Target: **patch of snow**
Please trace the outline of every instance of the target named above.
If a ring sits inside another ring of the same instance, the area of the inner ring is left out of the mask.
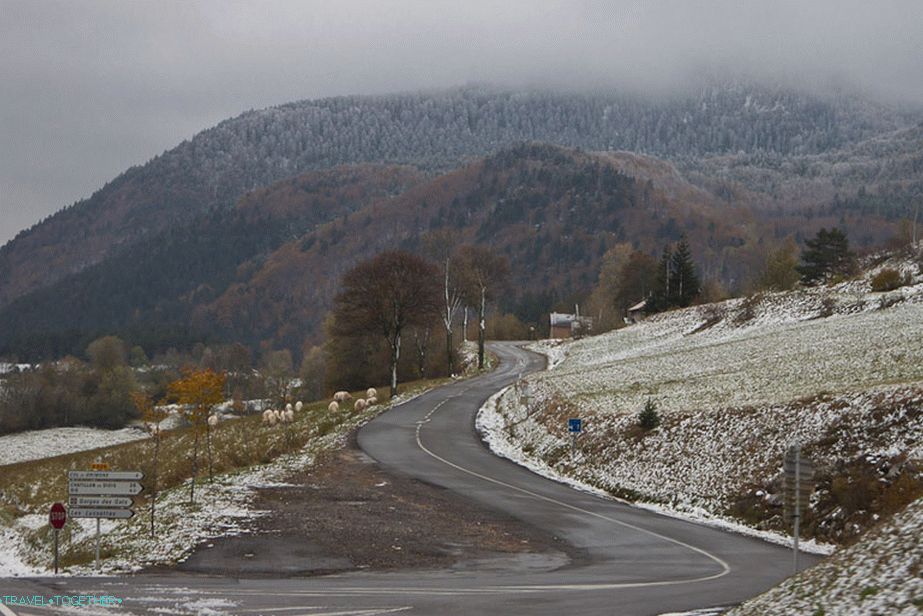
[[[90,450],[142,439],[148,436],[143,430],[134,427],[115,430],[107,430],[85,427],[65,427],[23,432],[0,436],[0,466],[31,460],[46,458],[81,451]]]
[[[860,542],[837,552],[834,556],[791,578],[782,584],[730,611],[727,616],[760,616],[764,614],[777,614],[781,616],[811,614],[876,614],[902,616],[917,616],[923,605],[923,577],[920,573],[923,562],[923,499],[917,499],[889,521],[867,533]]]

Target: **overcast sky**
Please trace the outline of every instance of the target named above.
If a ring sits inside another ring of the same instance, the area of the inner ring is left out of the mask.
[[[886,99],[923,104],[923,1],[768,0],[763,2],[694,0],[569,2],[501,0],[496,2],[423,0],[213,1],[84,1],[0,0],[0,244],[49,214],[93,192],[130,165],[142,163],[205,128],[242,111],[301,99],[353,93],[377,93],[485,82],[517,86],[628,87],[661,93],[703,71],[731,70],[753,76],[856,87]]]

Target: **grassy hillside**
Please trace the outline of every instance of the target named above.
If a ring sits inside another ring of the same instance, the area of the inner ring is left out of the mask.
[[[108,463],[113,470],[139,470],[145,473],[145,491],[135,499],[135,516],[130,521],[104,522],[103,554],[106,570],[133,570],[142,566],[175,562],[205,538],[245,532],[249,519],[259,514],[248,509],[252,488],[280,481],[289,472],[309,467],[321,452],[342,446],[348,433],[391,406],[391,401],[357,413],[347,404],[334,413],[327,409],[328,400],[305,405],[293,424],[263,425],[258,414],[219,423],[213,431],[211,441],[213,481],[209,481],[208,456],[201,440],[198,459],[199,469],[195,505],[189,502],[193,434],[190,428],[165,432],[159,454],[157,512],[159,534],[154,538],[149,537],[150,519],[149,511],[153,482],[153,442],[148,439],[53,457],[0,466],[0,576],[41,573],[48,568],[52,537],[46,516],[51,503],[67,501],[67,471],[89,469],[91,463],[98,460]],[[71,520],[62,532],[62,567],[72,572],[87,572],[93,561],[94,520]],[[399,401],[436,385],[439,381],[421,381],[407,384]]]
[[[923,494],[923,276],[914,263],[886,263],[915,273],[915,283],[887,294],[870,292],[868,277],[836,286],[740,299],[658,315],[622,330],[570,343],[553,350],[567,356],[553,371],[526,379],[535,400],[526,407],[520,403],[521,386],[502,398],[489,418],[491,445],[500,452],[539,464],[548,471],[618,495],[702,517],[721,517],[762,530],[788,532],[782,520],[781,459],[786,448],[797,440],[818,467],[818,486],[803,528],[806,536],[832,543],[847,543],[866,528]],[[578,456],[571,458],[565,419],[580,416],[587,422]],[[662,422],[655,430],[640,428],[637,415],[649,399],[657,404]]]

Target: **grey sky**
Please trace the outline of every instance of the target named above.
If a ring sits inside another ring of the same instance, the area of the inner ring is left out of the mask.
[[[836,0],[763,1],[727,0],[569,2],[502,0],[497,2],[424,0],[306,1],[81,1],[0,0],[0,243],[47,215],[88,195],[129,166],[142,163],[202,129],[243,111],[305,98],[450,86],[475,81],[521,86],[626,87],[661,93],[688,81],[690,75],[727,69],[758,77],[855,87],[888,99],[923,104],[923,1],[855,2]]]

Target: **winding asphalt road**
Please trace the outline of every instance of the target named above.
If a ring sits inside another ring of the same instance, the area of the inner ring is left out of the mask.
[[[494,343],[492,349],[500,359],[500,367],[492,373],[437,389],[383,414],[358,432],[359,447],[390,471],[412,476],[510,514],[567,541],[575,556],[562,562],[560,555],[530,555],[473,563],[447,571],[387,573],[353,573],[315,578],[239,580],[181,574],[122,578],[70,579],[61,581],[19,580],[14,589],[0,580],[0,594],[29,591],[47,596],[64,592],[96,592],[125,598],[121,612],[144,613],[161,607],[179,613],[213,610],[206,613],[336,616],[397,613],[432,614],[626,614],[657,614],[736,604],[773,586],[791,573],[791,551],[761,541],[663,516],[589,494],[546,479],[489,452],[474,431],[474,416],[488,397],[523,374],[543,369],[545,359],[508,343]],[[16,614],[47,614],[54,610],[17,609]],[[801,561],[811,565],[818,559],[808,556]]]

